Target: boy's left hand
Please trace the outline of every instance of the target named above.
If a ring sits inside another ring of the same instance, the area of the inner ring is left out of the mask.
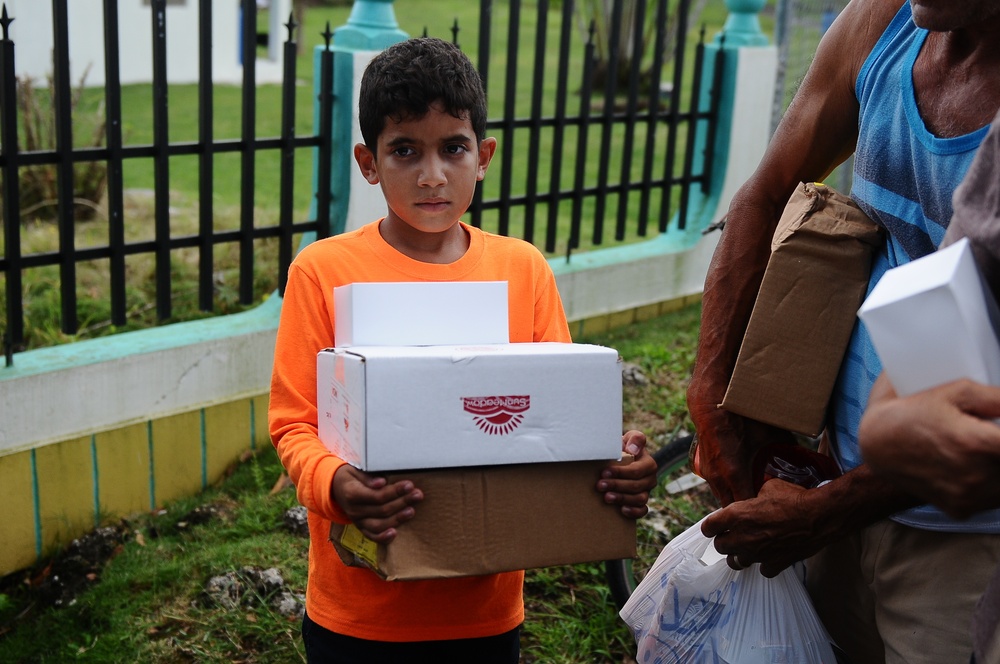
[[[601,478],[597,483],[597,490],[604,494],[605,503],[621,505],[622,514],[630,518],[636,519],[645,515],[648,511],[647,503],[650,491],[656,484],[656,462],[646,450],[646,437],[641,431],[632,430],[625,433],[622,438],[622,451],[635,457],[633,462],[627,465],[610,464],[602,470]]]

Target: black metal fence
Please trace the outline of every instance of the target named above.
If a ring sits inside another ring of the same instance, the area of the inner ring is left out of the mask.
[[[73,148],[67,0],[53,0],[53,104],[56,149],[23,153],[18,146],[18,82],[15,76],[15,44],[8,38],[11,21],[4,4],[0,21],[0,173],[3,179],[4,252],[0,264],[5,280],[6,321],[3,339],[7,365],[12,364],[12,354],[24,341],[23,273],[39,266],[58,266],[62,332],[74,335],[78,329],[76,266],[83,261],[108,260],[110,278],[111,323],[118,326],[126,324],[126,256],[149,253],[155,256],[155,305],[159,320],[171,318],[171,256],[176,249],[195,248],[199,251],[198,300],[202,311],[213,311],[215,247],[226,243],[239,246],[239,301],[250,305],[254,299],[254,243],[262,238],[278,237],[281,287],[293,254],[292,235],[313,230],[322,238],[329,230],[329,178],[319,180],[317,219],[296,222],[293,218],[294,151],[304,149],[319,149],[318,163],[329,163],[331,126],[323,121],[317,135],[295,136],[296,43],[292,40],[296,25],[290,16],[284,54],[280,137],[256,136],[256,88],[257,8],[254,0],[241,0],[242,6],[242,133],[240,139],[216,139],[213,134],[212,1],[199,1],[199,34],[198,141],[173,143],[168,140],[168,87],[166,70],[167,0],[151,0],[153,142],[147,145],[124,145],[122,134],[122,87],[119,80],[119,29],[117,0],[104,0],[106,146],[91,148]],[[57,250],[30,254],[21,252],[20,170],[40,164],[55,167],[58,196],[56,221],[59,240]],[[78,248],[75,241],[74,163],[106,161],[109,234],[107,245]],[[122,171],[130,159],[152,159],[154,175],[153,240],[127,243]],[[181,236],[171,235],[169,200],[169,159],[180,155],[196,155],[199,173],[199,233]],[[239,229],[222,231],[213,228],[214,156],[234,152],[241,155],[240,216]],[[261,225],[254,220],[255,155],[263,150],[280,152],[280,199],[277,225]],[[323,52],[321,102],[328,112],[332,95],[332,51]],[[326,29],[327,46],[332,34]]]
[[[646,0],[612,3],[610,16],[605,16],[602,61],[605,72],[621,72],[597,82],[594,70],[599,63],[594,21],[590,23],[582,59],[570,51],[575,31],[579,33],[579,17],[574,14],[583,2],[537,0],[534,18],[523,17],[520,2],[503,3],[508,7],[504,80],[499,92],[503,100],[502,117],[489,121],[488,129],[500,131],[497,156],[500,172],[498,190],[490,197],[480,185],[471,210],[471,223],[505,235],[514,233],[552,253],[558,251],[558,232],[567,230],[562,202],[569,204],[568,235],[564,240],[566,255],[581,246],[585,217],[592,220],[590,245],[605,243],[605,221],[614,222],[614,241],[623,242],[629,232],[644,238],[651,228],[664,233],[675,210],[672,197],[678,195],[678,227],[684,229],[693,185],[708,192],[713,154],[708,150],[695,173],[696,124],[704,124],[708,146],[713,144],[718,108],[720,78],[713,79],[710,108],[699,110],[704,59],[704,29],[694,51],[694,66],[687,70],[690,0]],[[491,36],[497,15],[493,0],[481,0],[477,64],[487,88],[491,92]],[[525,59],[531,61],[530,107],[526,113],[518,113],[518,81]],[[643,44],[651,24],[655,29],[651,43],[626,61],[619,58],[623,43]],[[554,73],[555,93],[550,114],[543,113],[543,92]],[[527,164],[523,182],[514,182],[515,161]],[[521,37],[524,24],[534,25],[533,43]],[[551,31],[559,44],[554,61],[548,44]],[[578,80],[570,81],[574,61],[582,61]],[[550,31],[547,23],[556,7],[559,26]],[[721,75],[723,50],[719,48],[714,73]],[[575,114],[568,107],[574,93],[579,98]],[[544,211],[544,234],[540,239],[537,228]],[[563,169],[572,169],[571,182],[567,185]],[[667,85],[660,81],[672,65]],[[519,212],[518,228],[511,222],[515,212]],[[547,173],[538,168],[545,158]]]
[[[74,148],[69,63],[67,0],[53,0],[55,150],[19,151],[15,46],[8,36],[9,18],[4,5],[0,26],[0,170],[3,181],[4,250],[0,263],[5,285],[4,348],[8,367],[25,340],[24,274],[33,267],[58,266],[62,332],[71,335],[79,331],[77,266],[84,261],[108,261],[112,325],[127,323],[127,257],[143,253],[155,258],[155,308],[159,321],[172,317],[172,255],[182,249],[198,251],[198,307],[212,312],[214,253],[219,245],[236,245],[239,258],[239,302],[253,303],[255,249],[264,238],[278,238],[278,291],[293,255],[293,236],[314,230],[320,238],[329,233],[332,82],[332,52],[321,52],[320,125],[313,136],[295,136],[296,25],[290,16],[285,44],[280,136],[264,138],[255,135],[257,12],[255,0],[242,0],[242,132],[239,139],[218,139],[213,135],[212,0],[199,0],[198,140],[169,142],[165,0],[151,0],[153,59],[153,139],[150,145],[126,145],[122,135],[122,88],[118,76],[118,0],[104,0],[106,141],[100,147]],[[711,146],[719,95],[713,92],[711,109],[699,111],[704,45],[695,46],[693,67],[688,67],[687,25],[690,0],[650,0],[634,3],[640,15],[625,18],[623,1],[616,2],[608,23],[605,68],[624,72],[595,87],[596,48],[594,23],[590,27],[581,58],[574,50],[574,1],[562,0],[553,11],[548,0],[537,0],[533,46],[521,41],[521,2],[508,2],[502,117],[488,121],[489,129],[499,132],[498,154],[487,185],[479,187],[470,212],[471,223],[502,234],[516,234],[554,254],[560,246],[567,254],[580,247],[586,219],[593,219],[589,245],[605,243],[605,220],[613,220],[615,240],[665,231],[676,206],[683,229],[693,186],[708,190],[712,153],[707,151],[695,173],[695,126],[705,126]],[[32,253],[22,250],[20,178],[23,169],[48,164],[56,172],[58,249]],[[74,163],[103,161],[107,167],[108,240],[100,246],[77,247],[75,239]],[[145,241],[126,241],[126,208],[123,202],[123,168],[138,157],[153,160],[153,238]],[[170,158],[195,155],[199,171],[198,233],[172,235],[169,210]],[[213,176],[217,154],[239,153],[241,177],[238,229],[218,230],[213,223]],[[280,152],[280,199],[277,223],[268,225],[254,219],[255,156],[264,151]],[[297,150],[318,150],[314,219],[296,222],[293,211],[294,155]],[[492,33],[499,18],[491,0],[481,0],[477,65],[490,91]],[[615,60],[623,39],[642,43],[651,20],[655,28],[654,42],[626,64]],[[531,53],[530,103],[526,113],[518,95],[519,61]],[[553,99],[544,93],[553,71],[556,76]],[[551,31],[558,35],[554,62],[548,40]],[[660,83],[669,61],[673,68],[668,84]],[[558,15],[559,27],[549,31],[548,17]],[[332,36],[328,24],[322,38],[328,47]],[[575,114],[568,109],[575,94],[579,105]],[[544,213],[544,238],[536,236]],[[458,42],[459,25],[451,27],[452,38]]]

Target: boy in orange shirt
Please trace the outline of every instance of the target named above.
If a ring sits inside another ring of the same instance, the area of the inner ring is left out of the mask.
[[[331,524],[352,522],[369,538],[385,544],[395,538],[397,526],[413,518],[424,495],[410,480],[387,485],[385,478],[361,472],[328,451],[317,436],[316,354],[334,344],[334,287],[357,282],[426,281],[508,281],[510,342],[571,342],[569,330],[551,269],[537,248],[521,240],[490,234],[460,222],[496,149],[496,139],[485,137],[486,105],[480,77],[466,56],[454,44],[424,37],[394,45],[374,58],[363,76],[360,94],[360,124],[365,143],[355,146],[354,155],[367,181],[381,186],[388,208],[387,216],[357,230],[308,245],[290,266],[276,343],[269,412],[270,435],[308,513],[310,536],[309,569],[303,637],[310,662],[500,662],[514,664],[519,661],[519,627],[523,620],[523,571],[444,580],[385,582],[369,570],[343,565],[328,538]],[[623,449],[637,458],[627,467],[607,466],[594,487],[632,519],[645,515],[648,492],[655,483],[655,463],[646,451],[643,433],[630,430],[623,437]]]

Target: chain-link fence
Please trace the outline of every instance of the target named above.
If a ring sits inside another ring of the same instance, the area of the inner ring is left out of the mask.
[[[779,54],[779,60],[772,115],[772,132],[776,126],[795,93],[812,60],[821,37],[839,13],[847,4],[848,0],[777,0],[775,11],[775,41]],[[850,191],[853,162],[852,157],[827,178],[828,184],[846,193]]]

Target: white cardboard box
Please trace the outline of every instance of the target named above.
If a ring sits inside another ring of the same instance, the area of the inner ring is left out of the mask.
[[[342,459],[363,470],[374,471],[621,458],[622,384],[619,355],[615,350],[599,346],[565,343],[519,343],[469,346],[410,346],[338,348],[321,351],[317,357],[319,436],[326,446]]]
[[[507,343],[509,339],[507,281],[491,282],[410,282],[356,283],[334,288],[335,324],[335,342],[337,347],[362,346],[491,344]]]
[[[1000,386],[1000,347],[991,319],[997,308],[992,296],[984,287],[967,240],[962,239],[949,247],[887,271],[860,308],[859,315],[868,330],[885,372],[899,396],[907,395],[961,378]]]

